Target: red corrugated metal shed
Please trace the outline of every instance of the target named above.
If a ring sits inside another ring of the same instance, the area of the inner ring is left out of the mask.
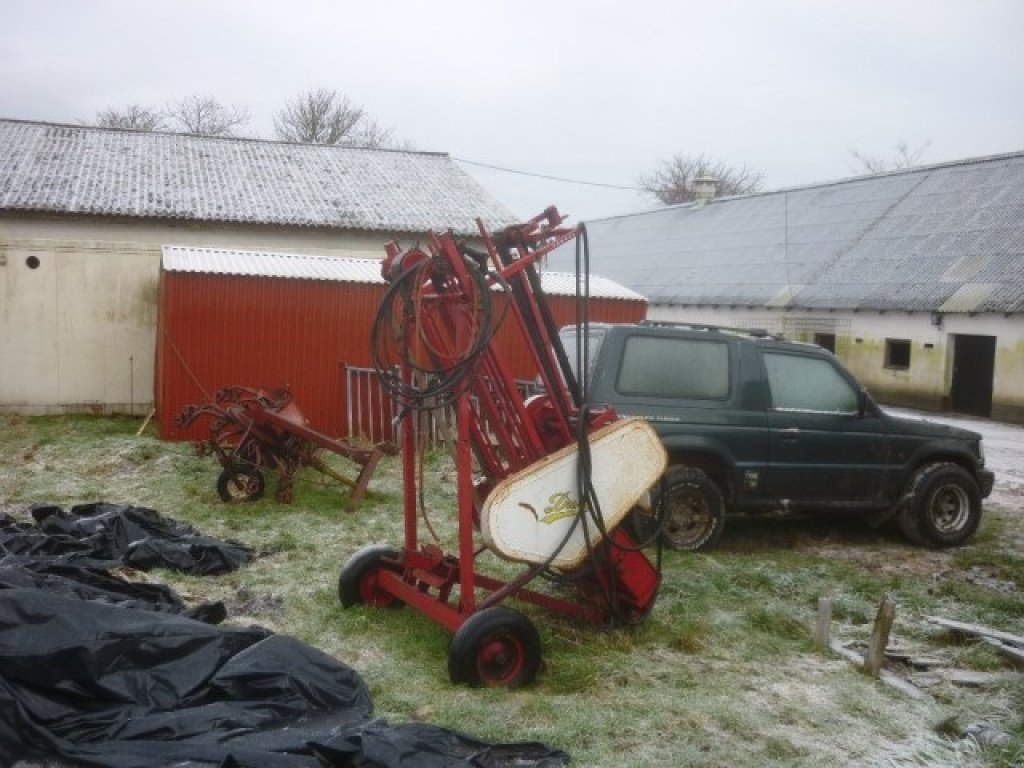
[[[379,261],[165,246],[163,252],[158,305],[155,386],[154,394],[160,433],[166,439],[199,439],[207,435],[208,423],[201,423],[184,432],[173,421],[183,406],[210,401],[217,389],[234,384],[272,389],[289,386],[300,408],[315,429],[332,436],[348,435],[346,365],[365,369],[373,366],[369,344],[374,317],[386,287],[379,275]],[[646,315],[646,302],[637,294],[600,278],[591,278],[590,320],[597,322],[637,322]],[[515,322],[510,317],[497,336],[502,356],[513,376],[530,380],[537,374]],[[559,325],[574,322],[574,298],[566,288],[574,283],[570,276],[543,276],[555,319]]]

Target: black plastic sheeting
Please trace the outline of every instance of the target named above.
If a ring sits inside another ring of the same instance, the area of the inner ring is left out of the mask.
[[[98,565],[121,564],[144,570],[159,567],[196,574],[215,574],[234,570],[252,559],[252,550],[236,542],[224,541],[202,535],[192,527],[162,516],[155,509],[98,502],[73,506],[69,511],[50,505],[37,505],[30,510],[37,526],[17,522],[8,517],[0,518],[0,553],[54,557],[68,563]]]
[[[334,658],[296,640],[260,628],[230,629],[203,622],[222,618],[211,606],[188,611],[174,592],[164,585],[129,583],[108,572],[115,558],[84,556],[75,539],[92,539],[97,532],[91,523],[113,511],[110,504],[92,514],[42,515],[43,526],[84,532],[66,539],[71,554],[36,539],[26,550],[0,558],[0,767],[22,759],[57,758],[77,765],[110,768],[176,767],[291,768],[346,765],[355,768],[552,768],[568,765],[567,754],[536,743],[488,744],[452,730],[424,724],[390,725],[373,717],[369,691],[357,673]],[[7,535],[25,527],[8,519],[0,521],[0,545],[26,543]],[[99,539],[130,539],[106,530]]]

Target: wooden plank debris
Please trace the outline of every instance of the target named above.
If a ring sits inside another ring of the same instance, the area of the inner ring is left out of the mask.
[[[899,676],[887,670],[881,669],[878,678],[881,682],[915,699],[926,700],[931,698],[925,691]],[[864,657],[860,654],[844,645],[836,639],[832,639],[829,646],[834,652],[850,661],[859,668],[864,669]]]
[[[960,633],[972,635],[983,638],[990,638],[999,641],[1004,644],[1024,648],[1024,636],[1016,635],[981,625],[956,621],[934,616],[925,616],[924,619],[929,622]]]
[[[1024,668],[1024,648],[1019,648],[1015,646],[1004,643],[997,639],[988,637],[982,639],[990,645],[1002,656],[1011,662],[1014,666]]]

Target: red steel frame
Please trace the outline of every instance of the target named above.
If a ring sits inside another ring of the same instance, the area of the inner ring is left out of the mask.
[[[414,414],[408,410],[403,416],[402,442],[404,501],[404,548],[392,570],[381,568],[369,575],[371,589],[392,595],[454,631],[473,613],[496,604],[510,596],[577,619],[596,623],[608,621],[613,608],[599,599],[575,602],[527,588],[526,584],[538,575],[539,569],[529,565],[519,577],[507,582],[477,571],[476,558],[485,550],[473,537],[477,524],[477,503],[497,482],[575,441],[580,413],[572,379],[550,318],[534,267],[544,255],[575,238],[575,229],[562,226],[564,218],[552,207],[535,218],[492,237],[478,220],[491,269],[490,284],[501,283],[511,294],[510,308],[532,350],[546,393],[539,406],[524,403],[493,344],[486,344],[477,357],[474,370],[454,402],[457,427],[456,452],[458,520],[458,556],[445,555],[435,544],[420,544],[417,517],[417,445]],[[395,244],[389,244],[383,272],[389,280],[420,262],[431,259],[423,284],[423,316],[416,319],[420,332],[430,335],[435,347],[455,347],[470,334],[465,315],[451,309],[467,297],[461,288],[471,283],[465,250],[451,234],[431,237],[428,254],[416,248],[401,254]],[[619,571],[641,572],[641,612],[649,610],[651,564],[641,552],[608,555]],[[610,408],[587,416],[587,433],[615,419],[614,412]],[[483,483],[473,484],[474,454],[484,477]],[[611,533],[612,539],[625,544],[631,543],[619,528]],[[403,371],[406,384],[413,379],[410,370]],[[458,587],[458,603],[451,601],[454,588]],[[490,594],[478,600],[478,589]]]

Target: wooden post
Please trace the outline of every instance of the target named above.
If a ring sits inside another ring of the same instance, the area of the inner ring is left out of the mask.
[[[816,648],[820,651],[827,651],[830,647],[830,627],[832,611],[832,600],[829,598],[819,598],[817,617],[814,636],[814,643]]]
[[[874,625],[871,638],[865,653],[863,671],[874,677],[878,676],[884,659],[891,629],[895,616],[895,605],[886,594],[881,601]]]

